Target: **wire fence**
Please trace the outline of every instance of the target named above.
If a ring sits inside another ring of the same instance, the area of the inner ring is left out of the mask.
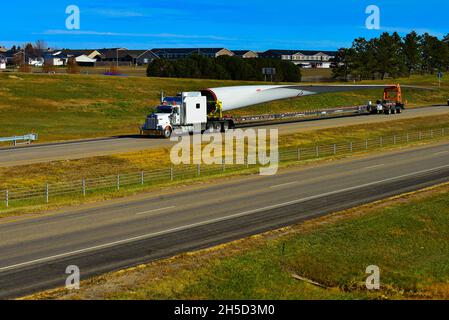
[[[16,188],[0,191],[0,209],[38,204],[47,204],[62,198],[82,198],[102,192],[109,193],[132,187],[135,188],[160,185],[179,181],[195,179],[206,176],[221,175],[239,171],[259,169],[260,164],[250,164],[246,156],[244,163],[231,165],[224,163],[217,165],[188,165],[172,166],[155,170],[134,172],[99,177],[85,178],[75,181],[63,181],[28,187]],[[389,147],[396,145],[404,145],[421,141],[440,139],[449,135],[449,128],[440,128],[423,131],[409,132],[365,139],[358,139],[350,141],[292,147],[279,149],[279,162],[296,162],[354,153]]]

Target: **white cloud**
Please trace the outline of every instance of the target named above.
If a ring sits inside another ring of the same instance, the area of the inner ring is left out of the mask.
[[[130,10],[126,7],[121,8],[96,8],[86,9],[82,12],[92,15],[97,15],[106,17],[111,18],[133,18],[144,17],[167,16],[180,15],[184,13],[179,10],[168,8],[143,8]]]
[[[131,37],[154,38],[164,38],[187,39],[204,39],[209,40],[232,41],[237,39],[228,38],[212,35],[195,35],[181,34],[161,33],[157,34],[135,33],[125,33],[109,32],[93,31],[71,30],[47,30],[41,33],[36,33],[34,34],[47,35],[86,35],[99,36],[122,37]]]
[[[117,18],[138,17],[142,17],[146,16],[144,13],[135,11],[128,11],[109,9],[99,9],[94,11],[94,13],[105,16],[110,17]]]

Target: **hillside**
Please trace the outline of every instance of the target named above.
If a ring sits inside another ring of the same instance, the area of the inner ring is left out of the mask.
[[[154,78],[134,77],[109,77],[97,75],[63,75],[17,74],[0,73],[0,136],[6,136],[24,134],[34,131],[40,134],[40,142],[99,137],[139,133],[139,128],[145,117],[159,101],[161,90],[167,95],[173,95],[182,91],[192,91],[210,87],[252,84],[257,83],[232,81]],[[369,100],[377,99],[381,94],[381,90],[371,90],[356,93],[328,94],[281,101],[233,111],[233,115],[248,115],[317,109],[364,104]],[[449,97],[447,84],[445,90],[440,92],[425,92],[413,90],[406,90],[405,94],[412,106],[442,103]],[[434,85],[431,77],[409,79],[400,82],[417,84]]]

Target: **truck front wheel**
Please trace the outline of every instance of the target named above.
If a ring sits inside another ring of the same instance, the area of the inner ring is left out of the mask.
[[[163,132],[164,138],[168,138],[167,139],[171,137],[172,133],[172,129],[170,127],[166,127]]]

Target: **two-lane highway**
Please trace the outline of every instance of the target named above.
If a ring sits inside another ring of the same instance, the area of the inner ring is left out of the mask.
[[[149,150],[162,147],[170,147],[173,143],[168,140],[162,139],[155,139],[136,137],[123,137],[98,140],[84,141],[74,141],[70,142],[46,145],[34,145],[26,147],[0,149],[0,167],[6,167],[38,163],[61,160],[70,160],[98,156],[104,156],[122,153],[144,150]],[[339,118],[279,124],[259,127],[262,129],[278,129],[280,135],[285,135],[315,130],[333,128],[352,125],[363,124],[372,124],[427,116],[448,115],[449,109],[446,105],[437,107],[421,108],[407,110],[401,114],[389,116],[384,115],[370,116],[343,117]]]
[[[304,220],[442,182],[449,181],[449,143],[338,162],[300,169],[291,169],[270,177],[255,176],[236,179],[225,183],[195,188],[176,189],[176,193],[145,197],[137,200],[109,202],[93,207],[68,210],[64,213],[0,223],[0,298],[9,298],[31,293],[40,290],[64,285],[66,266],[75,265],[80,267],[83,278],[173,255],[178,253],[205,247],[299,222]]]

